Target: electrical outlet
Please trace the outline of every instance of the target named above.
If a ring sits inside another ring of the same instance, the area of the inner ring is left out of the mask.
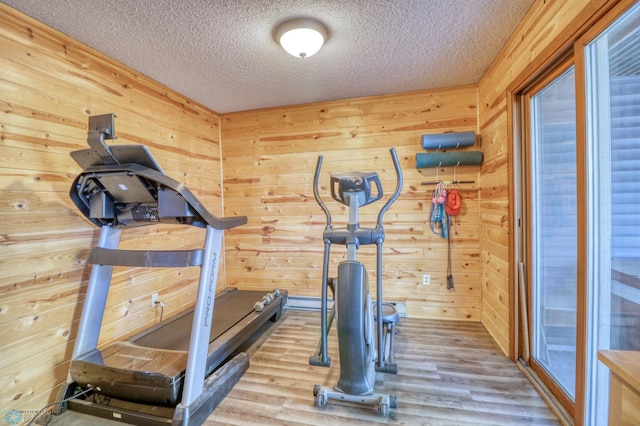
[[[158,304],[159,304],[159,297],[158,293],[153,293],[151,297],[151,306],[154,307]]]
[[[429,286],[430,284],[430,274],[424,274],[423,277],[422,284],[426,286]]]

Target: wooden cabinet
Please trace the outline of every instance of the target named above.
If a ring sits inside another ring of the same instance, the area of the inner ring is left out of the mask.
[[[624,351],[600,350],[598,353],[598,359],[610,369],[609,423],[610,426],[635,425],[640,424],[640,352],[636,351]]]

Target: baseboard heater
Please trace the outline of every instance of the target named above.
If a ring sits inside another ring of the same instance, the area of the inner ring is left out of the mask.
[[[320,311],[321,307],[321,298],[317,297],[295,296],[289,295],[287,302],[283,309],[316,311]],[[406,306],[405,302],[388,301],[384,301],[384,303],[392,304],[396,309],[401,317],[406,317]],[[328,304],[328,309],[331,309],[333,305],[333,301],[330,300]]]

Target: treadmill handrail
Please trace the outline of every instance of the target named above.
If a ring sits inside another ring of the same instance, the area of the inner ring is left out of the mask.
[[[125,172],[143,177],[173,190],[182,196],[185,200],[200,216],[206,224],[211,226],[215,229],[222,230],[233,228],[247,223],[247,216],[239,216],[219,218],[208,211],[185,185],[160,172],[138,164],[132,163],[127,164],[107,165],[92,166],[87,168],[75,178],[70,191],[70,197],[83,215],[95,225],[99,227],[104,226],[99,220],[90,216],[90,209],[78,190],[78,182],[83,176],[94,175],[107,174],[111,172]]]
[[[203,263],[203,249],[187,250],[133,250],[111,249],[96,247],[91,250],[90,255],[86,262],[89,264],[136,267],[188,267],[201,266]]]

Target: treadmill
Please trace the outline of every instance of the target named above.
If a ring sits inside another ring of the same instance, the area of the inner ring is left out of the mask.
[[[239,347],[248,340],[268,321],[277,321],[287,300],[287,292],[276,290],[271,293],[225,289],[216,296],[216,286],[223,231],[247,223],[247,217],[217,218],[211,214],[185,186],[167,176],[144,145],[106,145],[105,139],[115,139],[115,114],[89,117],[88,143],[91,148],[72,152],[71,156],[84,170],[73,182],[69,196],[84,216],[101,230],[97,246],[91,251],[88,262],[92,267],[67,381],[60,390],[58,401],[63,401],[57,413],[68,409],[127,423],[149,425],[161,424],[200,425],[222,400],[248,368],[248,356],[242,352],[236,354]],[[159,323],[121,342],[117,342],[99,350],[97,344],[114,266],[135,267],[201,267],[195,308]],[[206,230],[203,248],[193,250],[159,251],[118,249],[121,233],[128,228],[158,224],[167,223],[195,226]]]

